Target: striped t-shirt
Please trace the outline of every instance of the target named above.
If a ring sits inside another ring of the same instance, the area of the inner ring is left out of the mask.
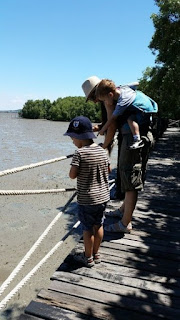
[[[94,205],[103,203],[109,201],[110,197],[109,194],[108,175],[108,171],[109,161],[105,150],[96,144],[94,142],[93,144],[77,149],[74,154],[72,160],[71,165],[78,166],[77,187],[77,202],[82,205]]]

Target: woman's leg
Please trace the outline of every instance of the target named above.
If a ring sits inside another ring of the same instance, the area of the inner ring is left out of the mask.
[[[136,205],[138,193],[136,190],[132,190],[134,191],[128,191],[125,193],[124,208],[124,213],[121,222],[122,222],[124,226],[126,226],[131,222],[133,213],[134,210]]]

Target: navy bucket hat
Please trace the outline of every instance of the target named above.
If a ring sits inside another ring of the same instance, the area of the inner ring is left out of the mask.
[[[67,131],[64,135],[70,136],[70,137],[82,140],[89,139],[93,139],[97,137],[93,133],[91,121],[87,117],[83,116],[78,116],[73,119],[72,119],[70,123]]]

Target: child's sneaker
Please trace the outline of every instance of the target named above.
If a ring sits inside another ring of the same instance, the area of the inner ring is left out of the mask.
[[[101,263],[101,258],[99,253],[95,253],[97,254],[94,254],[94,263],[97,264]]]
[[[134,150],[135,149],[142,148],[144,146],[144,142],[141,140],[136,140],[138,141],[133,141],[128,147],[129,150]]]
[[[86,267],[93,267],[95,263],[94,262],[93,256],[89,257],[86,257],[84,253],[83,251],[83,253],[79,253],[75,254],[74,259],[79,262],[83,263]]]

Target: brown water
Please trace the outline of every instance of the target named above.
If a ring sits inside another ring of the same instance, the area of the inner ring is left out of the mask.
[[[1,156],[0,171],[28,164],[58,157],[74,153],[75,148],[70,138],[62,135],[66,132],[69,122],[53,122],[55,121],[25,119],[19,118],[17,113],[0,113],[0,148]],[[111,160],[112,162],[112,166],[116,166],[116,157],[117,155],[116,150],[112,154]],[[95,141],[99,143],[103,141],[103,137],[98,137]],[[64,170],[64,177],[66,173]]]
[[[0,170],[9,169],[9,168],[23,165],[44,160],[53,158],[58,157],[62,155],[66,155],[73,152],[74,148],[71,141],[68,137],[63,136],[63,134],[66,130],[68,126],[68,122],[53,122],[45,120],[39,120],[23,119],[19,118],[17,114],[13,113],[0,113],[0,125],[1,147],[1,161]]]
[[[56,194],[26,195],[0,196],[0,285],[2,284],[56,216],[62,209],[74,192],[68,192]],[[13,113],[0,113],[0,152],[1,156],[0,171],[17,167],[72,154],[75,148],[70,138],[63,135],[68,126],[68,122],[55,122],[44,120],[31,120],[18,118],[17,114]],[[76,181],[70,179],[68,175],[70,166],[71,158],[62,161],[28,170],[0,177],[0,190],[39,190],[59,188],[76,187]],[[0,313],[0,319],[16,319],[15,315],[19,315],[23,309],[36,295],[39,290],[47,285],[50,277],[75,245],[77,240],[75,235],[69,237],[56,253],[47,262],[9,302],[3,314]],[[26,263],[18,275],[8,287],[0,298],[4,298],[15,286],[52,248],[72,227],[78,219],[75,208],[76,197],[72,203],[43,241],[32,256]],[[111,157],[112,163],[112,167],[116,165],[117,148],[115,147]],[[97,142],[103,142],[103,137],[98,137]]]

